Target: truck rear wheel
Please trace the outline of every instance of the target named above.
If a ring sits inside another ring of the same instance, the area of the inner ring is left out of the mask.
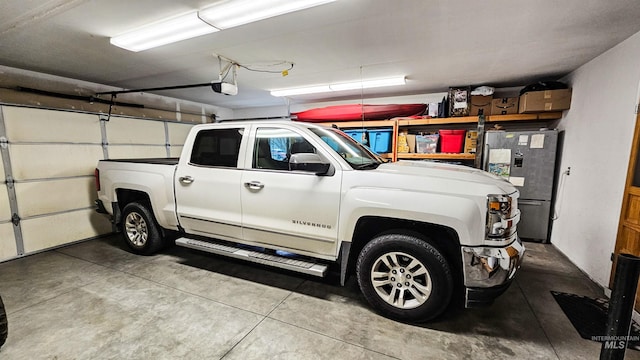
[[[446,259],[439,250],[424,240],[409,235],[397,234],[385,234],[374,239],[365,246],[359,255],[356,266],[358,282],[361,290],[368,302],[384,316],[400,321],[417,322],[423,322],[434,318],[444,311],[450,302],[454,285],[450,267]]]
[[[138,202],[131,202],[125,206],[122,212],[122,229],[123,237],[126,243],[135,253],[143,255],[150,255],[156,252],[162,248],[164,244],[160,228],[149,208],[143,204]]]
[[[8,334],[8,323],[5,308],[1,296],[0,298],[0,347],[4,344],[7,338]]]

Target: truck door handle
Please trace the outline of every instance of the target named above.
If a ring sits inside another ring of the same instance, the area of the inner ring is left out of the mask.
[[[250,181],[252,182],[248,182],[244,183],[245,187],[246,187],[253,190],[259,190],[263,188],[264,188],[264,184],[261,183],[257,181]]]
[[[190,184],[194,182],[194,178],[190,176],[184,176],[179,178],[179,181],[184,184]]]

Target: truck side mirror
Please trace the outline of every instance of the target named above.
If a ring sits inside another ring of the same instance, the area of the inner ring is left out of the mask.
[[[329,171],[330,167],[330,163],[323,160],[321,156],[317,154],[313,153],[297,153],[291,155],[289,161],[289,170],[294,171],[303,171],[312,172],[318,175],[326,175]]]

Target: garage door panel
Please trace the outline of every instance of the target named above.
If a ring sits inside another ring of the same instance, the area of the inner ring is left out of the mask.
[[[99,116],[95,115],[78,113],[27,108],[9,107],[4,107],[3,111],[8,140],[15,142],[58,142],[91,143],[101,144],[102,141]]]
[[[28,253],[61,245],[79,240],[93,237],[111,232],[111,224],[106,216],[97,213],[92,209],[89,209],[72,212],[23,220],[21,223],[25,252]]]
[[[73,178],[48,181],[17,183],[15,186],[19,212],[21,217],[28,217],[89,207],[93,206],[93,200],[97,197],[93,178]]]
[[[183,145],[190,130],[193,126],[193,124],[167,123],[168,127],[169,139],[169,143],[172,145]]]
[[[142,158],[165,158],[167,154],[166,151],[166,147],[162,146],[137,146],[117,145],[113,145],[108,147],[109,155],[109,159],[119,159]]]
[[[0,185],[0,222],[5,221],[7,221],[11,219],[11,213],[9,199],[7,190],[7,186],[3,184],[4,185]]]
[[[176,146],[172,145],[170,149],[170,153],[171,157],[180,157],[182,151],[184,146]]]
[[[113,117],[106,124],[107,139],[110,144],[157,144],[162,145],[166,144],[164,122],[156,121]]]
[[[17,256],[17,251],[16,242],[14,236],[14,225],[10,223],[0,224],[0,261],[6,260]]]
[[[23,144],[10,144],[10,150],[12,169],[15,180],[22,180],[66,177],[88,175],[92,175],[99,159],[103,159],[102,146],[96,145],[32,144],[27,145]]]

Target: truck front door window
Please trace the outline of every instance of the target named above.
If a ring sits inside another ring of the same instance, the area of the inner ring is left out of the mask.
[[[310,128],[311,131],[317,135],[320,139],[326,143],[343,158],[347,161],[352,168],[359,170],[370,169],[374,169],[380,164],[385,161],[366,147],[362,145],[341,131],[327,128]]]
[[[289,170],[289,166],[288,161],[291,154],[302,153],[316,153],[316,149],[305,139],[299,134],[287,129],[269,128],[259,128],[256,132],[256,138],[254,146],[253,168],[258,169],[281,170]]]

